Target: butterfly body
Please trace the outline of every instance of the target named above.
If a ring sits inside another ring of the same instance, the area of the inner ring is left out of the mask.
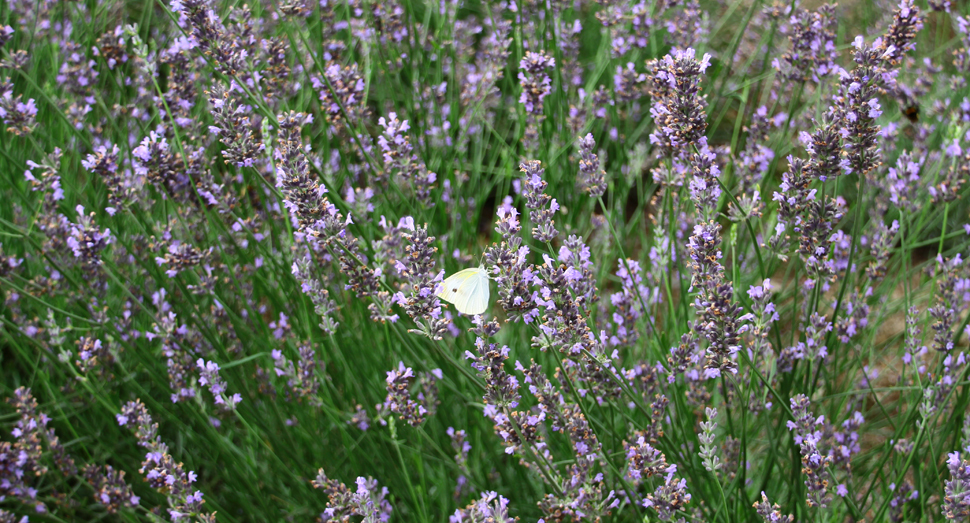
[[[436,295],[444,300],[454,304],[457,310],[463,314],[474,315],[481,314],[487,310],[489,303],[489,277],[487,271],[482,267],[463,269],[449,277],[442,283],[442,290]]]

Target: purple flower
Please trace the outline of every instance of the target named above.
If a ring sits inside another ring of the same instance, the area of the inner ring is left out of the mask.
[[[709,65],[710,55],[706,53],[699,62],[694,50],[689,48],[683,51],[676,50],[659,60],[650,60],[647,64],[651,76],[647,84],[647,91],[654,100],[650,112],[655,124],[655,130],[650,135],[650,142],[659,147],[662,155],[668,157],[696,142],[703,136],[706,130],[706,103],[700,93],[701,76]]]
[[[594,152],[595,142],[591,133],[577,140],[580,149],[579,178],[579,185],[594,199],[601,197],[607,189],[606,174],[601,168],[599,158]]]
[[[970,460],[962,459],[960,452],[953,452],[948,454],[947,466],[951,476],[945,483],[944,489],[945,495],[943,506],[943,515],[949,520],[964,520],[970,516]]]
[[[327,508],[321,516],[321,521],[349,521],[351,516],[363,516],[363,521],[376,523],[389,521],[393,508],[387,500],[388,491],[386,487],[378,488],[378,482],[372,478],[358,477],[355,482],[357,487],[355,491],[351,491],[347,486],[337,480],[327,478],[322,467],[318,472],[316,478],[310,482],[314,488],[322,490],[328,497]]]
[[[227,394],[227,384],[219,375],[220,366],[212,361],[207,361],[199,357],[196,364],[200,374],[199,380],[200,384],[208,388],[215,398],[215,403],[223,408],[223,410],[234,410],[237,404],[242,401],[241,395],[237,393],[230,395]]]
[[[142,464],[141,470],[150,486],[164,495],[167,499],[169,507],[169,514],[176,520],[180,514],[194,514],[200,523],[215,523],[215,515],[204,511],[202,493],[191,488],[197,477],[193,471],[186,472],[181,463],[176,463],[173,457],[169,454],[167,446],[158,435],[158,424],[154,422],[144,405],[139,399],[125,404],[117,417],[119,425],[132,429],[138,440],[138,445],[147,449],[146,457]]]
[[[529,51],[520,62],[519,67],[520,71],[518,77],[522,90],[519,100],[525,107],[526,112],[533,115],[541,115],[543,108],[543,100],[551,91],[551,80],[546,71],[555,67],[555,60],[542,52],[537,53]]]
[[[542,178],[544,171],[539,161],[529,161],[520,164],[520,170],[523,174],[523,181],[524,193],[527,202],[526,206],[530,211],[530,218],[535,226],[532,231],[534,238],[540,242],[550,242],[559,234],[555,227],[553,217],[559,208],[557,201],[543,192],[548,184]]]
[[[798,82],[812,81],[817,84],[834,70],[837,53],[835,45],[837,19],[834,5],[823,5],[815,12],[799,9],[791,18],[791,27],[789,35],[791,49],[783,54],[780,60],[776,58],[771,65],[787,79]]]

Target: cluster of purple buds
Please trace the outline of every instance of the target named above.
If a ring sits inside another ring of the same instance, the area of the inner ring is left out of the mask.
[[[817,84],[834,70],[837,53],[835,44],[837,20],[834,5],[825,4],[815,12],[799,9],[790,19],[791,27],[789,37],[791,49],[785,52],[780,59],[774,59],[772,65],[788,80],[799,82],[811,81]]]
[[[438,402],[436,382],[442,378],[442,373],[440,369],[435,369],[428,373],[422,373],[418,377],[410,367],[405,367],[403,362],[399,362],[398,368],[387,372],[386,382],[387,396],[383,404],[377,406],[378,411],[395,414],[402,420],[413,426],[417,426],[424,421],[426,417],[433,414],[436,409]],[[411,391],[412,385],[417,385],[418,391],[416,395],[417,401],[411,398]]]
[[[970,517],[970,460],[961,458],[961,452],[953,452],[948,454],[947,466],[952,478],[947,480],[944,488],[945,496],[943,506],[943,514],[948,520],[959,521]],[[970,447],[964,450],[970,455]]]
[[[239,89],[234,82],[228,90],[221,84],[217,83],[207,92],[215,125],[209,125],[209,132],[219,137],[219,141],[225,146],[222,155],[226,164],[238,167],[253,167],[260,156],[265,150],[265,146],[258,137],[259,129],[256,122],[251,118],[252,110],[250,106],[238,103],[233,94],[234,89]]]
[[[28,99],[25,103],[22,99],[22,95],[13,96],[13,83],[6,79],[0,85],[0,118],[6,127],[6,131],[19,136],[31,133],[36,125],[36,116],[38,112],[34,99]]]
[[[697,291],[693,305],[697,315],[694,326],[698,333],[708,340],[705,368],[705,375],[708,379],[718,377],[725,370],[733,374],[737,373],[736,353],[741,349],[740,336],[750,327],[744,323],[753,318],[751,314],[741,314],[741,305],[734,300],[734,291],[732,283],[724,278],[724,268],[719,261],[723,256],[721,250],[720,225],[714,222],[696,225],[687,245],[689,258],[688,264],[692,275],[691,287]]]
[[[780,510],[780,506],[777,504],[772,505],[769,501],[767,496],[762,490],[761,495],[761,502],[755,502],[753,506],[761,517],[765,523],[791,523],[795,520],[793,515],[784,516]]]
[[[165,273],[169,278],[173,278],[179,273],[187,270],[198,265],[205,264],[214,249],[211,247],[203,251],[196,247],[184,242],[177,240],[173,240],[168,246],[164,254],[155,258],[157,265],[166,267]]]
[[[804,360],[813,361],[817,359],[825,359],[828,355],[827,345],[823,345],[828,332],[833,329],[833,324],[817,313],[813,312],[805,328],[806,340],[793,346],[784,348],[781,352],[777,364],[778,372],[792,372],[795,360]]]
[[[179,26],[189,29],[190,36],[189,40],[191,48],[198,49],[217,70],[230,77],[242,72],[246,69],[246,59],[249,53],[246,45],[226,29],[217,13],[211,7],[211,0],[172,0],[172,11],[179,13]]]
[[[324,523],[331,522],[343,522],[350,521],[351,516],[362,516],[364,522],[373,523],[381,523],[389,521],[393,508],[387,500],[388,491],[386,487],[378,488],[378,482],[372,478],[357,477],[356,482],[357,489],[353,492],[345,485],[337,480],[327,478],[322,467],[318,472],[316,478],[311,481],[314,488],[322,490],[328,497],[327,507],[321,515],[321,519]]]
[[[462,107],[472,107],[500,96],[500,91],[494,86],[502,78],[509,54],[509,46],[513,40],[511,36],[512,26],[511,22],[499,19],[493,24],[486,20],[486,24],[489,28],[487,35],[480,41],[480,50],[475,56],[474,62],[466,64],[460,79],[460,92],[459,97]],[[471,42],[467,47],[470,56],[473,46]],[[456,21],[456,28],[461,27],[462,21]]]
[[[585,136],[580,138],[578,142],[580,151],[579,174],[579,185],[594,199],[600,198],[605,192],[607,187],[606,178],[606,174],[601,168],[598,156],[593,152],[596,145],[591,133]]]
[[[701,76],[710,64],[710,54],[705,54],[699,62],[694,49],[676,50],[661,59],[648,61],[647,65],[651,75],[647,83],[647,91],[654,100],[650,111],[655,123],[655,129],[650,135],[650,142],[660,148],[661,156],[670,157],[677,151],[696,143],[706,132],[706,102],[700,93]]]
[[[627,63],[626,67],[618,66],[613,78],[615,96],[617,101],[624,102],[632,102],[637,100],[642,97],[644,90],[643,85],[646,80],[646,75],[642,73],[637,72],[633,63]]]
[[[101,376],[107,375],[108,371],[114,362],[114,356],[111,352],[108,345],[100,340],[87,337],[81,337],[78,341],[78,358],[75,363],[82,374],[90,374],[95,371]]]
[[[485,263],[489,267],[491,279],[497,283],[499,302],[511,321],[516,321],[520,319],[529,324],[537,317],[539,312],[531,286],[534,280],[533,268],[527,261],[529,247],[522,245],[521,226],[517,209],[512,206],[510,201],[502,204],[497,211],[498,218],[495,230],[502,236],[502,242],[498,245],[492,245],[485,251]]]
[[[378,143],[382,151],[384,167],[387,173],[395,173],[405,179],[410,179],[417,176],[419,169],[422,165],[420,160],[413,152],[413,147],[410,142],[407,132],[410,128],[407,120],[399,121],[396,113],[391,112],[388,119],[380,117],[378,123],[385,130],[378,138]]]
[[[139,187],[135,184],[135,180],[131,178],[130,171],[126,170],[120,173],[118,163],[120,152],[119,146],[110,144],[96,147],[94,153],[88,154],[85,160],[81,162],[84,168],[100,177],[106,185],[108,190],[108,202],[110,206],[105,209],[112,216],[120,208],[137,200]]]
[[[470,444],[467,440],[467,433],[463,430],[456,430],[452,427],[449,427],[446,432],[451,439],[451,443],[452,447],[455,452],[455,462],[460,473],[456,481],[454,496],[457,499],[469,488],[468,479],[470,472],[468,464],[468,459],[471,448]]]
[[[535,239],[540,242],[551,242],[558,234],[553,217],[559,209],[559,204],[555,199],[544,193],[547,183],[542,178],[544,171],[540,162],[535,160],[520,163],[520,171],[524,174],[523,191],[526,198],[526,206],[530,211],[530,218],[534,225],[532,232]]]
[[[133,490],[125,481],[125,471],[119,471],[108,465],[101,467],[90,465],[83,470],[83,475],[94,490],[93,496],[96,502],[103,506],[108,513],[115,514],[122,507],[131,508],[140,504],[140,497],[134,494]]]
[[[534,151],[538,146],[538,133],[543,117],[543,99],[551,93],[551,79],[546,71],[555,67],[555,60],[542,52],[537,53],[529,51],[520,62],[520,71],[518,75],[522,90],[519,101],[524,105],[526,114],[525,130],[523,138],[523,142],[527,151]]]
[[[187,174],[187,167],[181,157],[172,152],[165,136],[155,131],[151,131],[148,137],[144,138],[140,144],[132,150],[132,155],[135,159],[134,166],[136,175],[143,176],[165,194],[180,201],[187,198],[192,187],[192,180]]]
[[[702,136],[697,141],[697,152],[689,154],[692,177],[689,183],[690,197],[695,204],[701,221],[710,221],[716,218],[718,210],[718,201],[722,191],[718,180],[721,172],[715,161],[716,157],[708,145],[707,138]]]
[[[38,491],[33,485],[35,480],[39,481],[50,469],[45,463],[43,445],[46,444],[58,470],[65,476],[77,474],[77,468],[73,460],[60,442],[53,429],[46,427],[50,419],[45,413],[38,411],[38,403],[28,388],[21,387],[16,389],[10,401],[17,412],[19,418],[12,432],[15,442],[0,441],[0,499],[14,499],[26,505],[32,505],[39,514],[47,511],[46,505],[38,498]]]
[[[879,164],[878,137],[880,128],[875,122],[882,114],[882,108],[879,102],[879,81],[886,82],[890,75],[881,69],[883,50],[866,45],[862,36],[857,36],[853,44],[856,49],[854,56],[855,66],[851,72],[838,68],[839,88],[828,116],[839,126],[838,130],[849,164],[849,171],[867,177]]]
[[[933,203],[944,203],[958,199],[967,178],[970,174],[970,146],[961,149],[958,138],[954,137],[952,141],[948,140],[943,144],[947,146],[944,151],[945,156],[949,158],[948,165],[945,170],[933,184],[926,186]],[[965,141],[970,143],[970,130],[965,136]]]
[[[938,352],[950,353],[954,348],[953,329],[960,303],[957,298],[957,291],[959,287],[964,287],[966,280],[959,277],[958,269],[962,264],[962,259],[958,253],[953,259],[944,259],[941,255],[937,257],[937,263],[936,278],[938,290],[937,297],[937,304],[930,308],[929,313],[935,321],[932,327],[934,334],[934,347]]]
[[[291,273],[301,285],[301,289],[305,295],[309,297],[314,305],[314,309],[321,321],[318,325],[326,334],[334,334],[339,324],[333,317],[336,310],[336,304],[330,297],[329,290],[325,288],[319,279],[312,276],[313,257],[309,249],[305,249],[303,255],[296,257],[291,267]]]
[[[301,136],[302,125],[312,121],[312,117],[297,112],[291,112],[278,116],[280,131],[277,149],[273,152],[277,160],[277,186],[283,194],[285,205],[298,222],[300,231],[311,241],[339,248],[340,270],[348,277],[350,289],[360,297],[369,296],[377,292],[379,272],[368,268],[360,257],[357,239],[347,231],[347,226],[353,223],[349,215],[345,218],[324,195],[328,191],[310,171],[310,165]]]
[[[923,19],[920,15],[920,9],[914,4],[913,0],[902,0],[894,12],[893,21],[885,36],[879,40],[878,47],[884,51],[882,58],[886,64],[888,69],[899,65],[905,53],[915,49],[915,35],[923,28]]]
[[[752,313],[754,317],[750,334],[753,341],[749,355],[752,361],[772,355],[770,344],[767,339],[772,323],[778,321],[780,317],[772,300],[771,283],[769,279],[765,279],[761,285],[751,286],[747,293],[752,302]]]
[[[158,424],[154,422],[143,403],[139,400],[127,402],[122,408],[121,413],[116,416],[119,425],[130,428],[138,440],[138,445],[148,449],[140,470],[151,487],[163,494],[168,499],[170,517],[175,520],[185,517],[193,518],[200,523],[216,523],[215,515],[203,512],[203,493],[194,489],[191,485],[198,479],[194,471],[185,471],[181,463],[177,463],[170,454],[167,446],[158,435]]]
[[[543,99],[551,93],[551,80],[547,71],[555,67],[555,60],[542,52],[537,53],[529,51],[524,58],[520,61],[518,78],[523,91],[519,100],[525,107],[526,112],[532,115],[541,115],[543,111]]]
[[[316,355],[311,345],[307,344],[299,346],[299,358],[296,364],[284,357],[281,350],[275,349],[271,352],[271,356],[274,361],[276,375],[287,379],[288,390],[299,399],[306,399],[310,405],[319,406],[321,401],[317,394],[319,387],[319,382],[316,375],[317,370]]]
[[[818,446],[822,439],[822,431],[817,428],[825,421],[821,418],[816,419],[809,411],[810,401],[806,396],[799,394],[791,399],[791,408],[794,421],[787,421],[788,430],[794,432],[795,443],[799,445],[802,458],[803,467],[802,471],[806,476],[805,484],[808,489],[807,505],[812,506],[826,507],[830,498],[827,493],[828,485],[828,474],[826,467],[832,461],[829,457],[821,452]]]
[[[634,445],[624,442],[628,469],[627,474],[630,479],[638,483],[647,478],[657,475],[663,475],[676,471],[676,466],[668,464],[662,451],[656,448],[646,441],[645,437],[640,436]]]
[[[242,396],[238,393],[230,395],[227,392],[227,385],[224,379],[220,377],[219,372],[220,368],[218,364],[213,361],[206,361],[202,358],[198,358],[196,365],[200,373],[199,383],[208,388],[214,397],[215,404],[220,405],[224,411],[235,410],[236,406],[242,401]]]
[[[449,523],[516,523],[520,518],[514,518],[508,515],[508,508],[509,500],[492,491],[487,491],[482,493],[480,498],[474,501],[463,509],[457,509],[455,513],[449,517]]]
[[[488,340],[497,334],[500,327],[496,321],[485,323],[478,322],[472,331],[477,337],[475,343],[475,352],[465,351],[465,358],[471,361],[470,365],[485,382],[484,406],[484,415],[493,421],[495,431],[503,439],[506,454],[514,454],[522,445],[537,441],[542,437],[536,428],[541,420],[537,417],[515,410],[521,398],[518,379],[505,370],[504,365],[509,356],[509,347],[505,346],[499,347]]]
[[[563,274],[566,280],[568,288],[572,291],[574,297],[581,297],[583,305],[587,307],[596,302],[596,278],[593,272],[593,265],[591,261],[591,253],[589,248],[579,236],[569,235],[560,248],[557,257],[558,261],[566,267]]]
[[[618,263],[616,275],[622,281],[621,290],[610,295],[610,301],[615,309],[612,317],[615,328],[615,333],[609,344],[616,346],[629,346],[635,343],[639,336],[639,330],[635,323],[642,317],[653,297],[653,293],[643,282],[642,269],[637,261],[632,259],[620,259]]]
[[[101,265],[101,253],[113,240],[109,229],[100,230],[94,222],[94,212],[84,215],[84,206],[78,205],[76,209],[78,216],[78,223],[71,223],[69,234],[66,242],[73,252],[76,259],[88,270],[92,270]]]
[[[441,281],[441,273],[434,270],[437,247],[434,247],[435,237],[427,235],[427,226],[414,227],[413,220],[409,221],[411,232],[404,232],[403,236],[409,242],[404,248],[405,253],[403,261],[398,261],[398,272],[408,281],[409,293],[405,296],[402,292],[396,301],[403,304],[405,310],[418,326],[413,332],[424,335],[434,340],[440,340],[450,321],[442,315],[441,303],[435,292]]]
[[[692,496],[687,491],[686,479],[675,478],[676,466],[672,465],[673,469],[666,476],[663,484],[659,485],[653,493],[647,495],[641,504],[645,507],[652,508],[657,511],[658,518],[663,521],[670,521],[676,512],[684,509],[686,505],[690,502]]]
[[[358,69],[357,63],[343,67],[335,63],[331,63],[326,66],[323,78],[315,76],[311,77],[312,86],[319,91],[319,96],[327,121],[334,125],[341,126],[345,125],[344,112],[350,117],[352,124],[360,119],[366,110],[363,104],[366,85]]]

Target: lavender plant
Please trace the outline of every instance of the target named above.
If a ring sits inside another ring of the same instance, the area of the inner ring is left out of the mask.
[[[736,3],[694,0],[500,2],[339,0],[229,3],[208,0],[67,2],[11,0],[0,13],[0,328],[0,521],[348,521],[555,522],[700,521],[723,522],[965,521],[970,509],[970,365],[970,193],[970,13],[961,2]],[[481,266],[493,298],[483,314],[467,317],[439,297],[446,276]]]

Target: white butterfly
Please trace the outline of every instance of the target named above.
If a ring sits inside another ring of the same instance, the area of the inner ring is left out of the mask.
[[[485,312],[489,304],[489,276],[484,267],[476,267],[462,270],[448,277],[442,284],[442,290],[436,295],[446,301],[453,303],[459,312],[469,315],[477,315]]]

